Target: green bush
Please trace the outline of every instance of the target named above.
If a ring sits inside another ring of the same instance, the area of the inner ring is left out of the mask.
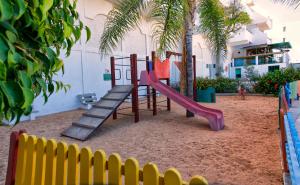
[[[0,121],[3,117],[8,120],[16,118],[17,123],[21,116],[30,114],[32,110],[32,104],[35,98],[42,94],[46,103],[49,96],[56,91],[63,89],[67,90],[69,86],[60,81],[53,80],[56,75],[63,70],[64,63],[59,56],[61,49],[65,51],[67,56],[70,55],[71,49],[76,42],[80,39],[81,33],[84,27],[82,22],[79,19],[79,15],[76,9],[76,1],[64,0],[35,0],[31,1],[25,0],[2,0],[0,3],[0,111]],[[87,37],[89,40],[90,34],[89,29],[87,27]]]
[[[211,87],[215,88],[217,93],[233,93],[237,92],[238,86],[238,81],[234,79],[224,78],[211,79],[203,78],[197,78],[197,88],[203,90],[209,88],[207,87]]]
[[[280,86],[285,84],[285,82],[291,82],[295,81],[300,80],[300,71],[293,68],[288,68],[284,70],[279,70],[272,72],[270,72],[259,78],[254,86],[255,92],[259,93],[268,94],[272,94],[277,95],[279,92],[279,88]]]

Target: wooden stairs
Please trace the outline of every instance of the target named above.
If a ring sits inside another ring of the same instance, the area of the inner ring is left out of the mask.
[[[62,131],[62,136],[64,136],[76,139],[83,141],[87,140],[89,136],[101,126],[117,109],[131,93],[134,86],[130,85],[117,85],[112,88],[104,97],[100,99],[101,100],[94,105],[93,105],[92,109],[83,114],[81,118],[77,121],[72,123],[71,127],[67,128],[63,133]]]

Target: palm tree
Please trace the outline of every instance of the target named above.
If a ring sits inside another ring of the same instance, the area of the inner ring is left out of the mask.
[[[206,36],[206,39],[215,55],[216,61],[216,77],[221,77],[223,70],[223,63],[221,60],[227,58],[227,43],[228,39],[232,37],[232,35],[241,29],[243,25],[249,24],[251,21],[249,15],[243,11],[243,8],[239,1],[237,0],[232,1],[228,7],[224,7],[219,0],[206,0],[200,2],[199,8],[199,12],[201,23],[199,29],[200,32]]]
[[[221,57],[223,58],[226,56],[227,52],[227,36],[225,32],[225,22],[224,15],[225,17],[224,10],[221,5],[219,1],[220,0],[204,0],[206,1],[201,1],[200,4],[199,13],[201,22],[200,25],[200,32],[204,34],[212,50],[215,51],[214,55],[216,59],[216,77],[220,77],[222,75],[223,67],[222,63],[221,62]]]

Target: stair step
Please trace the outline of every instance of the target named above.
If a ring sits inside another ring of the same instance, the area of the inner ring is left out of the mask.
[[[70,137],[76,139],[83,141],[87,139],[88,137],[95,129],[91,129],[83,127],[75,126],[77,125],[72,125],[72,126],[65,130],[62,134],[64,136]]]
[[[110,91],[110,92],[115,93],[127,93],[131,92],[131,91],[133,87],[132,85],[116,85],[118,86],[114,86]]]
[[[86,115],[89,117],[99,118],[104,119],[111,115],[112,111],[113,110],[105,109],[98,108],[94,108],[90,110],[87,112],[83,114]]]
[[[112,109],[115,109],[118,105],[120,102],[121,101],[109,100],[100,100],[99,103],[95,104],[97,105],[95,106],[108,108]]]
[[[106,100],[110,100],[121,101],[125,99],[128,95],[128,93],[116,93],[110,92],[112,93],[109,93],[102,98],[100,99]]]
[[[84,117],[81,117],[79,121],[73,122],[73,125],[79,126],[87,128],[94,129],[98,127],[104,120],[105,119],[90,117],[82,116]]]

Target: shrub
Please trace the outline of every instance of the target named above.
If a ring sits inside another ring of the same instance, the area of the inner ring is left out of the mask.
[[[234,79],[225,78],[221,77],[223,78],[212,79],[202,78],[197,78],[197,88],[202,90],[205,89],[209,87],[211,87],[215,88],[217,93],[233,93],[237,92],[238,86],[238,81]]]
[[[279,87],[287,82],[291,82],[295,81],[300,80],[300,71],[293,68],[288,68],[284,70],[279,70],[272,72],[270,72],[259,78],[254,86],[255,92],[259,93],[268,94],[272,94],[277,95],[279,92]]]
[[[15,117],[17,123],[21,116],[30,114],[32,110],[32,103],[37,96],[42,95],[47,103],[48,98],[55,90],[68,89],[69,86],[53,79],[58,72],[63,71],[64,62],[59,58],[60,50],[65,49],[67,56],[70,54],[72,46],[80,39],[83,24],[79,19],[79,15],[76,10],[76,1],[64,0],[36,0],[32,1],[22,0],[12,1],[8,0],[0,1],[0,111],[0,119],[3,117],[8,120],[13,120]],[[90,32],[87,28],[87,38],[90,38]]]

